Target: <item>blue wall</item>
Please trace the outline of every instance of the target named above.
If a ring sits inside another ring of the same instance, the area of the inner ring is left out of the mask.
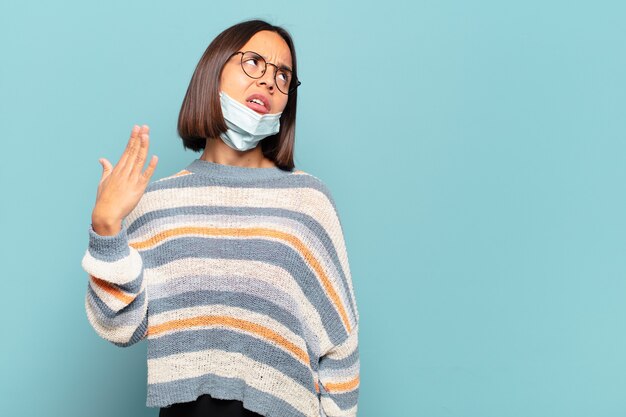
[[[157,410],[145,408],[146,343],[123,349],[99,339],[87,322],[83,303],[88,278],[80,266],[101,169],[98,157],[118,161],[133,123],[151,125],[151,153],[160,156],[154,179],[175,173],[199,155],[183,149],[176,132],[177,113],[196,63],[214,35],[238,21],[259,17],[289,29],[296,43],[300,76],[296,166],[323,179],[334,194],[343,224],[361,320],[361,392],[358,417],[531,416],[626,416],[626,201],[624,187],[626,180],[626,45],[625,3],[616,1],[386,1],[382,2],[206,1],[108,1],[4,2],[0,5],[0,83],[2,299],[1,387],[3,415],[91,416],[157,416]]]

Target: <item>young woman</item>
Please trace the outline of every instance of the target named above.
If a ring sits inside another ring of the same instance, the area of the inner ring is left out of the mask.
[[[103,169],[89,231],[89,244],[81,264],[89,276],[85,305],[88,321],[101,337],[121,347],[148,339],[148,407],[160,407],[160,416],[267,416],[271,417],[356,416],[359,387],[358,315],[341,223],[331,193],[319,178],[293,167],[298,78],[294,45],[288,31],[260,20],[238,23],[219,34],[208,47],[196,67],[181,108],[178,128],[184,147],[204,153],[175,174],[150,183],[158,159],[154,155],[143,173],[149,145],[149,126],[134,126],[125,151],[114,168],[106,159],[100,159]]]

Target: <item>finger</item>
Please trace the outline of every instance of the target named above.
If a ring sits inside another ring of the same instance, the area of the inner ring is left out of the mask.
[[[140,135],[140,146],[137,154],[135,163],[132,169],[132,175],[135,176],[140,174],[143,169],[149,145],[149,138],[148,129],[143,129]]]
[[[148,166],[145,171],[142,175],[145,181],[149,181],[152,176],[158,161],[158,157],[155,155],[153,155]]]
[[[103,168],[102,177],[103,178],[107,176],[110,172],[112,168],[112,166],[110,162],[106,159],[104,158],[100,158],[99,161]]]
[[[127,175],[131,175],[135,170],[137,163],[137,155],[141,147],[142,137],[145,131],[146,125],[142,125],[139,129],[137,136],[133,141],[133,143],[128,153],[127,159],[123,168],[123,172]]]
[[[131,134],[126,147],[114,169],[119,167],[123,167],[126,163],[128,159],[128,154],[130,151],[132,147],[133,142],[136,138],[138,135],[140,128],[138,125],[134,125],[132,131],[131,129]]]
[[[135,125],[131,131],[131,135],[129,139],[126,147],[116,166],[117,167],[119,166],[122,170],[126,166],[129,159],[129,155],[131,154],[136,142],[139,135],[140,129],[139,125]]]

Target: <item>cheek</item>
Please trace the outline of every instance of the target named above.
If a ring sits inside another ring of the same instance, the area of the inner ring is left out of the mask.
[[[227,70],[225,69],[222,74],[220,78],[220,89],[224,91],[232,97],[237,98],[244,94],[245,90],[249,87],[253,79],[237,72],[233,72],[232,70]]]
[[[286,99],[282,99],[284,100],[281,100],[279,105],[280,105],[282,109],[281,112],[285,108],[288,102],[288,100]],[[280,94],[279,92],[278,94]]]

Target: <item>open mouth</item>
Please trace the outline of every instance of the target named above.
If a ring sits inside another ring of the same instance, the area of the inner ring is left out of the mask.
[[[269,104],[266,98],[259,94],[253,94],[246,99],[246,105],[250,108],[261,114],[265,114],[269,112]]]

